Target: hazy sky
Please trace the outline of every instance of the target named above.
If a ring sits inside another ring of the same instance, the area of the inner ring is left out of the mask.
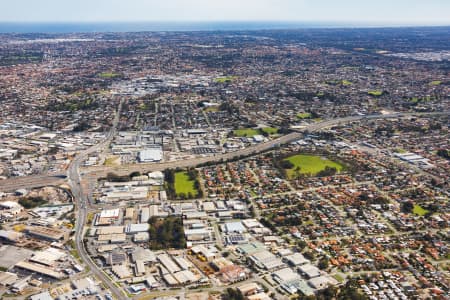
[[[96,21],[100,22],[109,21],[301,21],[330,21],[399,24],[445,24],[450,25],[450,0],[0,0],[0,21],[18,21],[71,22],[84,21],[89,22]]]

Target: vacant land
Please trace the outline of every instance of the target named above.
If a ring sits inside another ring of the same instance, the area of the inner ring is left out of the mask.
[[[320,172],[325,170],[326,167],[335,168],[339,173],[343,169],[342,165],[336,162],[330,160],[326,158],[320,156],[299,154],[289,157],[286,160],[293,164],[293,168],[287,169],[287,174],[289,178],[293,178],[296,176],[297,170],[296,172],[297,167],[301,168],[297,171],[301,174],[307,174],[316,175]]]
[[[188,173],[184,171],[180,171],[175,173],[175,183],[174,181],[175,191],[176,195],[179,196],[183,194],[186,195],[197,195],[198,193],[197,189],[195,187],[195,181],[190,179]]]
[[[107,166],[115,166],[120,165],[120,156],[109,156],[109,157],[105,159],[104,165]]]

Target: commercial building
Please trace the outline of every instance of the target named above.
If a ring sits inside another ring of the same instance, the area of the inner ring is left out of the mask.
[[[243,226],[242,222],[238,221],[236,222],[231,222],[225,223],[224,228],[226,233],[241,233],[246,232],[246,228]]]
[[[284,257],[284,260],[290,265],[294,267],[310,263],[310,261],[304,257],[301,253],[294,253],[294,254]]]
[[[61,229],[47,227],[41,226],[28,226],[26,229],[26,233],[31,236],[35,238],[55,242],[53,241],[64,242],[68,239],[69,235],[69,232]]]
[[[125,233],[130,234],[141,232],[147,232],[149,228],[149,224],[147,223],[141,223],[137,224],[128,224],[125,228]]]
[[[16,267],[41,274],[52,278],[60,280],[66,277],[63,273],[57,272],[50,268],[40,265],[23,261],[18,263],[14,266]]]
[[[309,279],[321,276],[321,273],[319,269],[313,265],[309,264],[307,264],[300,266],[298,269],[301,274]]]
[[[259,268],[267,270],[273,270],[281,267],[285,265],[284,264],[281,260],[281,259],[277,257],[272,253],[266,250],[264,250],[253,254],[248,257],[251,263],[258,267]]]
[[[127,278],[132,277],[132,274],[127,266],[122,264],[123,265],[116,265],[112,266],[112,271],[119,279],[123,279]]]

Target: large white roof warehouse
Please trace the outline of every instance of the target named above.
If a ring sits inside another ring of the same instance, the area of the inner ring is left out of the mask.
[[[140,162],[150,162],[161,161],[163,157],[163,153],[161,149],[147,149],[139,152],[138,158]]]

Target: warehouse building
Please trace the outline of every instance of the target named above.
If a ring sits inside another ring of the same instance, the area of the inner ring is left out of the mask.
[[[307,264],[300,266],[298,269],[300,273],[304,276],[309,279],[321,276],[321,274],[320,269],[319,269],[313,265],[309,264]]]
[[[65,278],[66,277],[63,273],[57,272],[54,270],[50,268],[40,265],[28,262],[23,261],[16,264],[15,267],[38,273],[52,278],[60,280]]]
[[[143,163],[150,162],[158,162],[162,160],[163,156],[163,152],[161,148],[156,148],[152,149],[146,149],[139,152],[138,157],[139,162]]]
[[[281,260],[281,259],[277,257],[272,253],[266,250],[265,250],[252,254],[249,258],[250,262],[256,266],[261,269],[264,269],[270,271],[281,267],[285,265],[284,264]]]
[[[26,229],[26,233],[31,236],[35,238],[53,242],[55,241],[62,242],[68,241],[67,240],[69,236],[69,232],[60,229],[41,226],[28,226]]]

